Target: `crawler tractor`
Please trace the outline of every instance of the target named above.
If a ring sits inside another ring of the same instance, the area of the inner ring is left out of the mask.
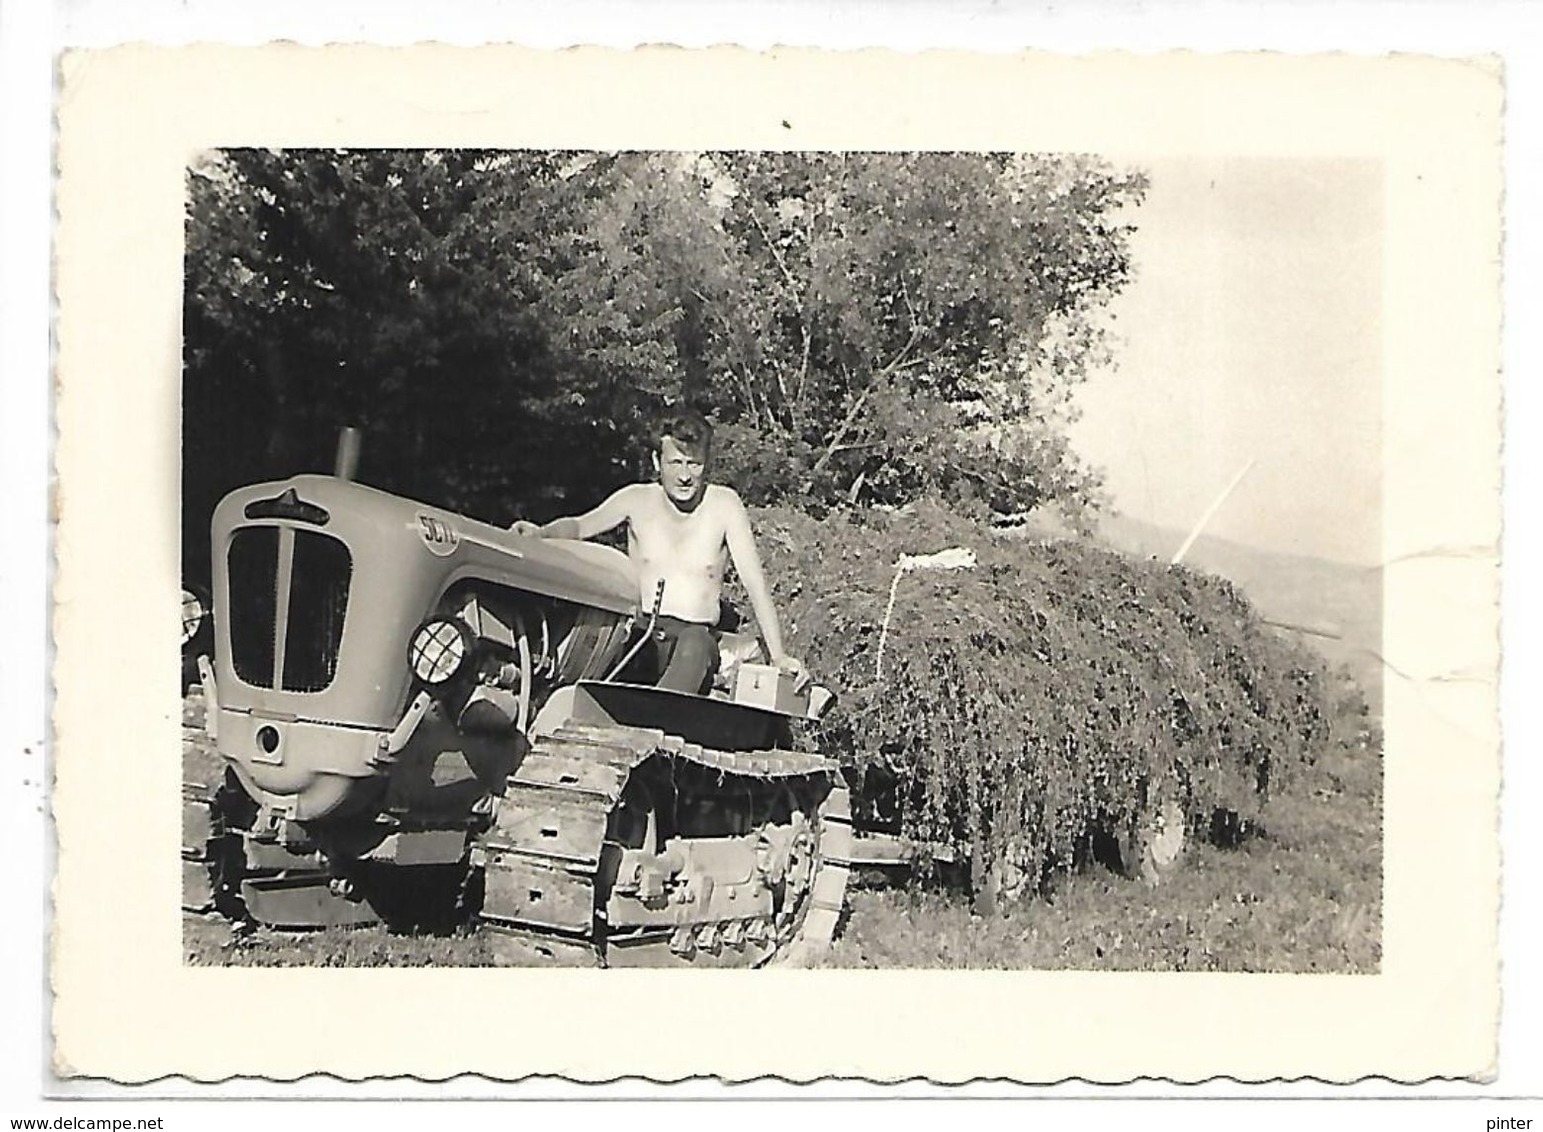
[[[184,784],[184,907],[275,927],[440,923],[487,931],[494,956],[510,964],[751,966],[804,956],[828,943],[841,909],[853,844],[848,797],[833,759],[794,748],[794,720],[819,716],[832,696],[748,658],[754,639],[725,637],[725,660],[710,696],[663,691],[633,679],[659,603],[643,601],[628,557],[606,546],[525,536],[371,488],[347,476],[303,475],[237,490],[220,502],[212,521],[212,656],[198,659],[204,732],[224,766],[223,780]]]

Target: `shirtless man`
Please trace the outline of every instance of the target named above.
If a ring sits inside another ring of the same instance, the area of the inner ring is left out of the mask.
[[[748,595],[772,663],[805,681],[803,663],[785,653],[778,619],[743,503],[731,488],[706,482],[711,453],[711,425],[695,412],[683,411],[663,422],[653,460],[658,482],[623,486],[590,512],[540,525],[521,520],[512,526],[516,533],[543,537],[587,539],[627,523],[629,556],[638,568],[642,607],[651,611],[660,581],[664,586],[654,638],[660,672],[658,687],[698,694],[709,688],[718,663],[718,646],[712,630],[718,619],[725,566],[730,559]]]

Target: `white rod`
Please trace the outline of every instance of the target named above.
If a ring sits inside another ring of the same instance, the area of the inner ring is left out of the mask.
[[[882,665],[888,629],[892,615],[899,583],[902,577],[908,571],[908,564],[902,560],[898,565],[890,589],[887,606],[881,627],[881,634],[877,650],[875,679],[882,679]]]
[[[1173,557],[1170,564],[1178,564],[1183,558],[1209,522],[1246,475],[1257,462],[1257,457],[1248,462],[1235,476],[1223,492],[1218,496],[1193,529]]]

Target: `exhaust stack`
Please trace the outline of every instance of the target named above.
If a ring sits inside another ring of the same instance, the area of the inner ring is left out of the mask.
[[[355,479],[359,460],[361,443],[361,429],[347,425],[340,430],[334,472],[336,478],[350,481]]]

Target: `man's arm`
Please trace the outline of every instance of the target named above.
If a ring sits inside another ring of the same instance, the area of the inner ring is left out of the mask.
[[[548,538],[587,539],[613,529],[630,517],[634,498],[638,485],[630,485],[616,491],[597,507],[579,516],[559,518],[540,526],[524,520],[517,521],[509,528],[518,534]]]
[[[744,506],[736,493],[726,488],[727,496],[725,510],[725,536],[735,570],[745,588],[773,664],[800,675],[804,674],[803,663],[785,653],[777,613],[763,570],[759,554]]]

